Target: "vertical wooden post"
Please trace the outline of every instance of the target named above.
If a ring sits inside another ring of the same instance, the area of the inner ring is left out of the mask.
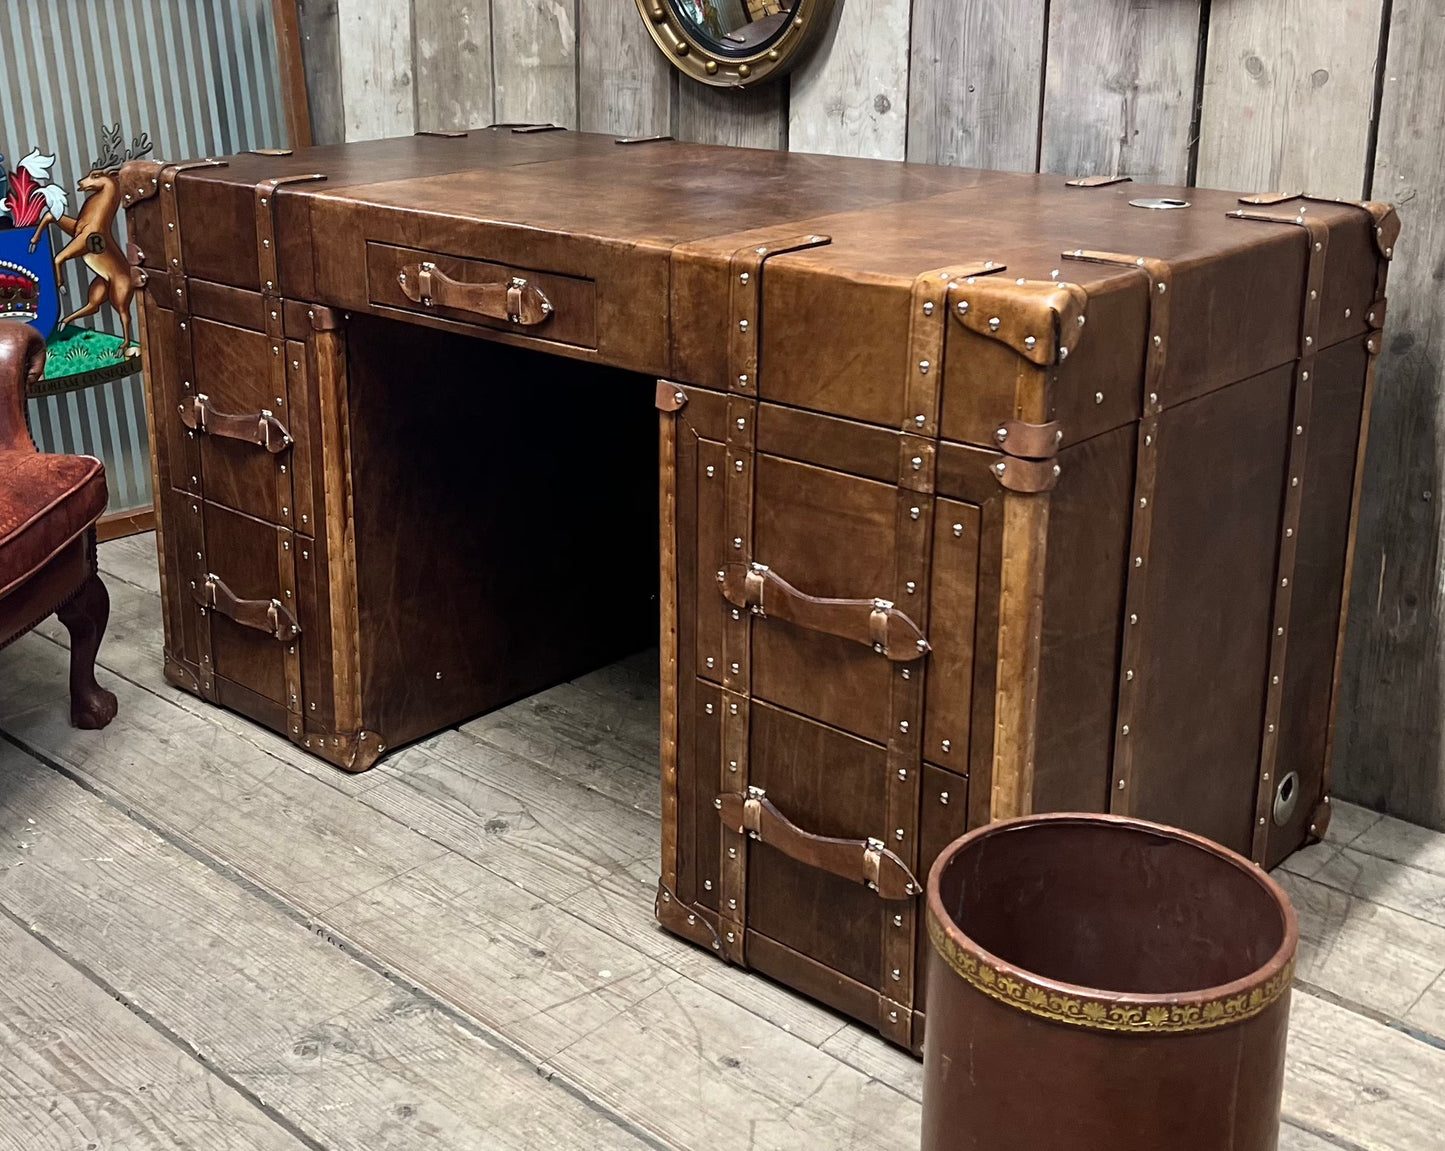
[[[302,52],[298,0],[272,0],[272,11],[276,42],[280,86],[283,98],[287,130],[288,147],[295,148],[311,147],[312,140],[305,72]]]

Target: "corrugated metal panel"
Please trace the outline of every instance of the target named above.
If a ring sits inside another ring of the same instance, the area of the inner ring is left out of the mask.
[[[74,186],[99,150],[101,126],[119,123],[127,139],[149,132],[157,158],[180,159],[286,145],[270,0],[0,0],[0,150],[12,164],[35,147],[58,156],[53,175],[72,192],[71,207],[79,207]],[[31,400],[29,410],[33,434],[41,450],[92,454],[104,460],[109,480],[111,512],[150,505],[151,495],[143,385],[138,375],[75,392]],[[61,306],[69,311],[84,301],[89,280],[79,260],[66,265]],[[119,336],[120,325],[107,308],[92,322]],[[119,240],[124,243],[124,219],[117,220]]]

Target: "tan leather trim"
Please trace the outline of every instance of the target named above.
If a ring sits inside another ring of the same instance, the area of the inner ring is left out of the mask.
[[[426,307],[440,306],[468,312],[491,319],[504,320],[523,326],[540,325],[552,316],[554,308],[545,293],[522,277],[479,283],[460,281],[448,276],[429,260],[404,266],[397,274],[398,285],[407,298]]]
[[[207,395],[198,393],[179,406],[180,419],[188,428],[205,433],[252,443],[275,455],[291,445],[292,438],[284,425],[267,409],[247,414],[229,414],[221,412],[213,407]]]
[[[687,402],[688,398],[686,393],[681,387],[666,380],[659,379],[656,384],[655,405],[658,410],[665,413],[673,413],[681,409]]]
[[[1055,457],[1063,441],[1063,431],[1056,421],[1039,424],[1030,423],[1015,419],[1002,420],[994,436],[1001,451],[1008,455],[1025,459],[1043,460]]]
[[[1092,188],[1103,187],[1125,182],[1132,182],[1132,177],[1125,175],[1095,175],[1065,180],[1066,187]]]
[[[129,160],[120,168],[117,178],[122,198],[122,205],[127,208],[156,196],[159,192],[161,165],[158,161],[146,159]]]
[[[1057,484],[1061,471],[1061,466],[1049,459],[1036,460],[1032,459],[1002,458],[992,465],[992,471],[1000,485],[1011,491],[1023,493],[1037,493],[1052,490]]]
[[[1081,287],[1060,281],[1035,281],[991,275],[967,278],[950,292],[951,313],[968,330],[1006,344],[1026,359],[1039,366],[1052,365],[1066,358],[1076,345],[1082,332],[1087,296]]]

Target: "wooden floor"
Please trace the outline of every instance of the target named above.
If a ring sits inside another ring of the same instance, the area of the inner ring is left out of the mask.
[[[243,720],[180,693],[161,681],[158,583],[150,536],[101,546],[113,610],[100,677],[120,697],[120,717],[103,733],[76,732],[67,725],[65,635],[53,619],[0,656],[0,1149],[435,1149],[672,1147],[909,1150],[918,1146],[919,1064],[833,1014],[659,931],[650,912],[658,866],[657,697],[652,659],[626,661],[409,748],[362,776],[346,776]],[[1291,1151],[1445,1148],[1445,836],[1339,804],[1328,841],[1298,854],[1278,872],[1300,911],[1303,937],[1292,1019],[1281,1147]]]

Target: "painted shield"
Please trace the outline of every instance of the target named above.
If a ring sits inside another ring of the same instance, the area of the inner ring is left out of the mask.
[[[0,228],[0,323],[14,322],[31,323],[47,340],[55,328],[59,315],[59,295],[53,264],[54,256],[49,228],[44,232],[31,252],[30,243],[34,228]]]

